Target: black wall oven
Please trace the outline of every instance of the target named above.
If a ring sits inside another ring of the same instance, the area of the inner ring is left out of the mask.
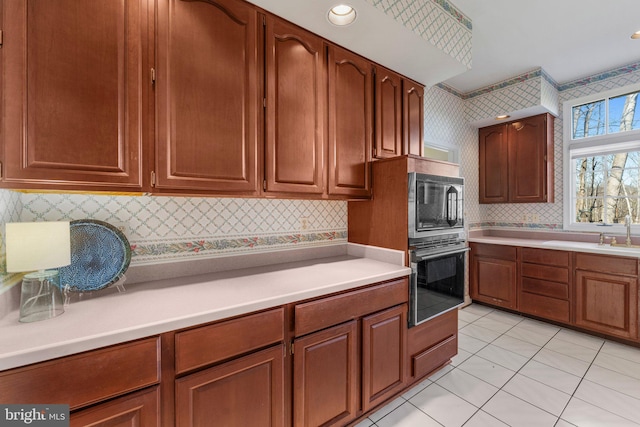
[[[456,309],[465,303],[466,253],[468,249],[463,228],[464,179],[458,177],[438,176],[413,172],[408,174],[408,226],[409,252],[412,270],[410,292],[409,327],[415,326],[445,312]]]
[[[462,234],[456,233],[447,235],[438,235],[431,238],[426,238],[421,242],[414,242],[410,250],[411,267],[412,271],[410,286],[410,312],[409,327],[415,326],[445,312],[456,309],[464,303],[465,286],[466,254],[468,248]]]

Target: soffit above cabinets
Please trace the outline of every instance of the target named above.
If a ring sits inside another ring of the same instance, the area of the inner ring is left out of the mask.
[[[428,87],[471,69],[471,21],[456,9],[454,5],[444,0],[350,0],[344,1],[357,10],[356,22],[344,27],[338,27],[328,22],[327,13],[331,7],[339,4],[340,0],[329,1],[271,0],[251,0],[252,3],[373,61],[408,77]]]

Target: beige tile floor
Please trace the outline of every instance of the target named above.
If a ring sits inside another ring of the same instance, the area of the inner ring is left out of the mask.
[[[583,427],[640,426],[640,349],[479,305],[473,304],[459,311],[459,353],[450,364],[419,384],[360,423],[356,427],[427,427],[434,426],[457,427],[526,427],[530,426]]]

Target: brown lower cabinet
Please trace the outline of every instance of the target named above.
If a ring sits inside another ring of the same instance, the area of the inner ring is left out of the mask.
[[[587,253],[489,244],[471,243],[470,290],[472,299],[489,304],[536,316],[540,318],[561,323],[606,336],[637,342],[639,338],[638,295],[638,258],[633,258]]]
[[[401,278],[344,292],[138,340],[0,372],[0,403],[65,403],[70,405],[72,426],[261,426],[341,426],[353,423],[446,363],[457,353],[457,311],[446,313],[414,328],[407,329],[408,279]]]

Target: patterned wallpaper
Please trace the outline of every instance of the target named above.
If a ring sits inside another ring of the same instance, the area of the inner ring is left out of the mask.
[[[18,193],[6,190],[0,190],[0,275],[0,293],[7,289],[16,283],[21,276],[17,274],[5,274],[6,267],[5,252],[4,224],[8,222],[15,222],[19,220],[22,209],[20,194]]]
[[[396,20],[465,66],[470,69],[472,62],[472,21],[460,11],[451,3],[445,0],[364,0]]]

